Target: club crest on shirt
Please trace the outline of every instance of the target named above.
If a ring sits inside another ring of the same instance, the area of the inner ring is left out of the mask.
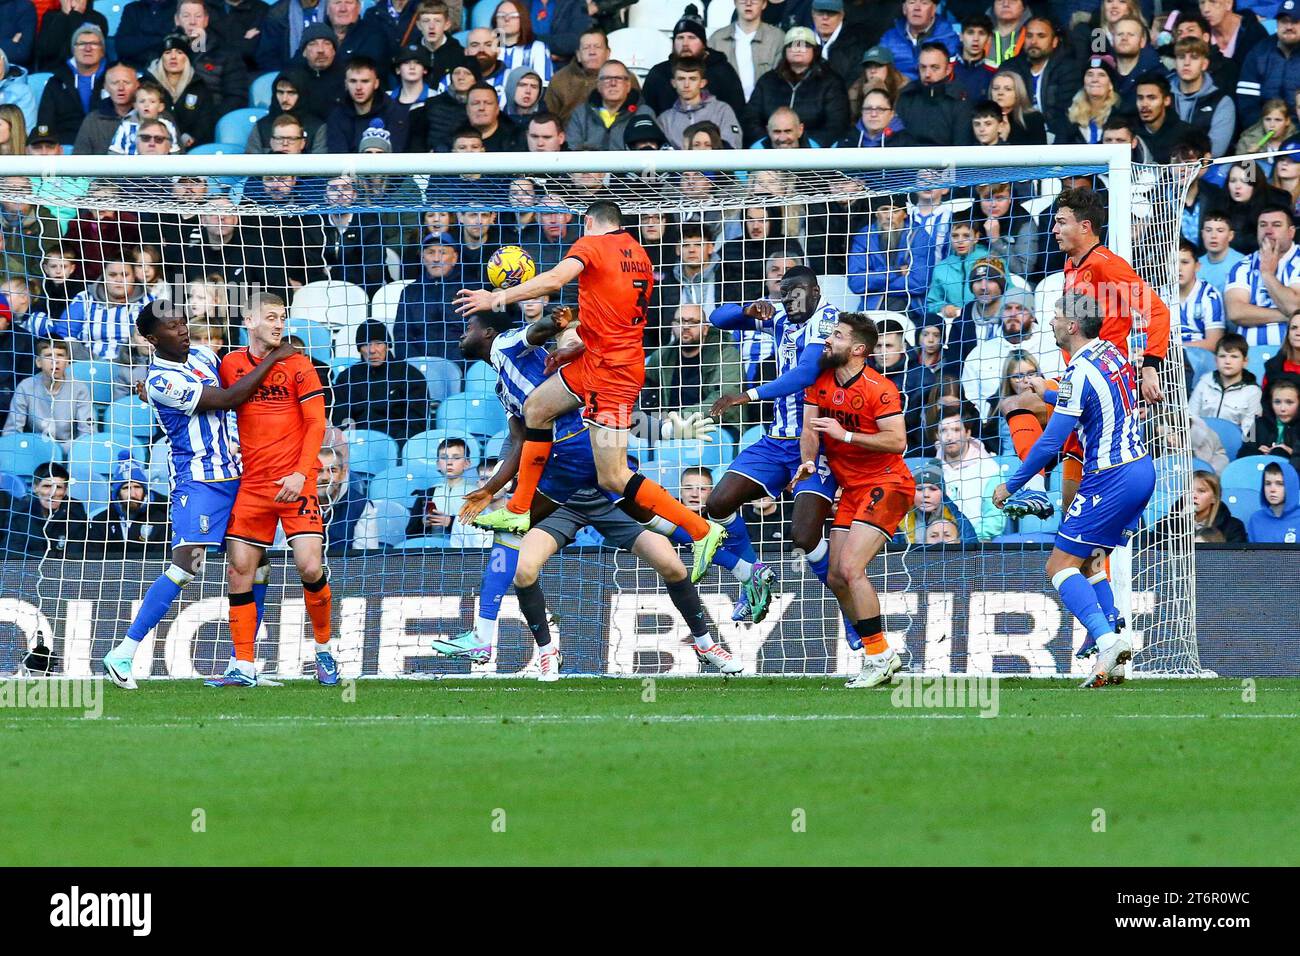
[[[199,515],[199,528],[202,533],[208,533],[210,526],[209,515]]]
[[[1057,403],[1058,405],[1070,402],[1073,385],[1071,380],[1067,378],[1059,384],[1058,391]]]

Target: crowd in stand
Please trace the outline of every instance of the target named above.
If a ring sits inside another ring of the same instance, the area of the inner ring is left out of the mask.
[[[868,148],[1124,143],[1142,163],[1194,163],[1240,152],[1276,152],[1272,159],[1202,166],[1180,215],[1179,304],[1193,427],[1188,437],[1150,428],[1157,453],[1187,442],[1198,460],[1196,516],[1204,540],[1240,540],[1244,532],[1226,522],[1219,479],[1233,456],[1272,455],[1281,466],[1262,480],[1284,498],[1251,540],[1293,540],[1300,439],[1294,384],[1300,381],[1300,142],[1296,114],[1300,75],[1300,0],[1182,3],[1153,23],[1150,3],[1137,0],[947,0],[734,0],[730,23],[711,31],[693,7],[673,26],[670,57],[644,71],[612,57],[609,36],[622,25],[627,3],[586,0],[491,0],[491,27],[470,28],[470,10],[443,0],[278,0],[133,0],[115,30],[83,0],[0,1],[0,154],[169,154],[213,144],[223,116],[249,106],[255,77],[269,83],[270,110],[243,128],[250,154]],[[10,552],[42,554],[49,541],[96,542],[86,554],[164,546],[166,500],[130,457],[114,465],[107,506],[88,511],[68,490],[75,442],[111,430],[102,398],[129,397],[150,358],[132,323],[144,301],[167,296],[188,305],[193,339],[220,350],[239,344],[238,301],[252,286],[292,293],[320,279],[352,283],[371,297],[402,281],[393,313],[356,327],[354,360],[310,349],[331,389],[333,424],[388,435],[399,447],[436,424],[446,394],[428,374],[432,362],[452,363],[468,391],[472,377],[456,346],[463,324],[450,305],[456,289],[484,285],[487,259],[501,245],[521,244],[544,270],[579,236],[571,188],[562,200],[541,177],[510,181],[500,211],[444,210],[414,177],[341,176],[320,185],[324,211],[267,217],[249,210],[309,201],[312,183],[290,175],[251,179],[233,191],[199,176],[160,183],[175,199],[207,204],[202,215],[131,211],[113,181],[61,181],[59,197],[42,203],[42,182],[8,179],[0,226],[0,409],[4,432],[45,435],[70,461],[43,463],[0,492]],[[717,397],[772,378],[774,342],[765,334],[730,335],[708,324],[716,305],[773,296],[786,269],[803,263],[842,282],[847,306],[888,313],[874,362],[903,392],[919,494],[904,532],[915,543],[991,541],[1016,529],[988,501],[1014,453],[999,408],[1032,374],[1057,375],[1063,363],[1044,320],[1045,294],[1064,266],[1051,234],[1052,195],[1035,182],[986,183],[861,200],[850,192],[802,202],[808,183],[796,174],[756,172],[741,178],[685,172],[670,185],[689,197],[740,186],[753,203],[732,212],[642,214],[632,226],[654,259],[656,284],[647,325],[647,412],[706,412]],[[322,454],[320,496],[331,503],[333,553],[441,535],[473,547],[482,537],[453,520],[458,503],[493,463],[473,435],[442,437],[426,456],[437,476],[407,504],[398,531],[350,459],[342,430]],[[734,406],[720,422],[730,442],[763,419],[761,406]],[[779,541],[783,505],[764,501],[753,509],[757,536]],[[617,194],[616,177],[598,173],[570,177],[586,198]],[[689,497],[714,475],[693,464],[667,478]],[[103,393],[71,372],[85,362],[107,369]],[[1103,177],[1077,176],[1060,184],[1105,190]]]

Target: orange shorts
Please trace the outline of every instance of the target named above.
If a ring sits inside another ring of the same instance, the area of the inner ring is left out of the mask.
[[[320,505],[315,490],[315,477],[311,476],[304,485],[304,490],[311,489],[311,493],[302,495],[290,502],[276,502],[273,497],[240,489],[236,497],[227,529],[227,537],[246,542],[261,547],[270,547],[274,542],[277,524],[283,527],[287,540],[303,535],[324,536]]]
[[[583,404],[582,417],[589,422],[608,428],[627,430],[631,425],[632,415],[645,381],[644,360],[615,365],[607,364],[588,353],[583,353],[578,359],[562,368],[559,374],[567,390]]]
[[[892,537],[903,519],[914,506],[915,486],[914,482],[904,482],[892,479],[868,480],[843,490],[835,511],[833,528],[847,529],[856,522],[862,522],[878,529],[887,537]]]

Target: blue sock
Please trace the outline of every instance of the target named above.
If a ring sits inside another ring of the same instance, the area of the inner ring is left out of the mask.
[[[137,641],[142,641],[164,616],[183,588],[165,572],[158,577],[145,594],[136,616],[126,631],[127,638]]]
[[[269,588],[269,582],[257,583],[256,580],[251,589],[253,595],[257,613],[257,626],[259,633],[261,628],[265,611],[266,596]]]
[[[712,563],[729,570],[734,569],[742,557],[725,550],[725,541],[723,546],[716,551]],[[680,527],[676,527],[669,539],[676,545],[691,545],[693,540],[687,532]]]
[[[495,622],[498,618],[502,599],[512,585],[519,560],[519,550],[496,541],[491,550],[481,581],[478,616],[482,620]]]
[[[1109,580],[1104,571],[1088,581],[1093,587],[1100,609],[1114,629],[1119,616],[1110,580]]]
[[[1088,632],[1095,640],[1113,633],[1113,628],[1099,605],[1096,592],[1078,569],[1072,568],[1059,572],[1053,577],[1052,583],[1069,611],[1084,625]]]
[[[813,553],[820,551],[824,552],[817,560],[805,559],[814,574],[823,584],[827,585],[829,569],[829,551],[824,542]],[[857,633],[853,622],[847,614],[842,612],[842,617],[845,629],[846,640],[850,648],[855,651],[861,649],[862,645],[861,639]]]
[[[727,532],[727,536],[721,544],[720,549],[731,552],[741,559],[747,561],[752,564],[758,561],[747,526],[741,514],[737,511],[723,526]]]

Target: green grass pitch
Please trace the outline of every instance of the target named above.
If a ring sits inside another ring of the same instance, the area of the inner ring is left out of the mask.
[[[998,717],[981,719],[973,710],[919,710],[894,707],[890,691],[848,691],[835,679],[659,679],[650,702],[640,680],[569,679],[550,686],[519,680],[359,681],[350,692],[297,681],[279,689],[215,690],[192,683],[148,683],[131,695],[106,686],[103,716],[95,721],[57,710],[1,710],[0,862],[6,865],[461,864],[993,864],[1174,865],[1295,863],[1300,841],[1294,822],[1294,741],[1300,715],[1300,681],[1260,680],[1249,703],[1240,681],[1141,681],[1099,691],[1079,691],[1071,681],[1004,680]]]

